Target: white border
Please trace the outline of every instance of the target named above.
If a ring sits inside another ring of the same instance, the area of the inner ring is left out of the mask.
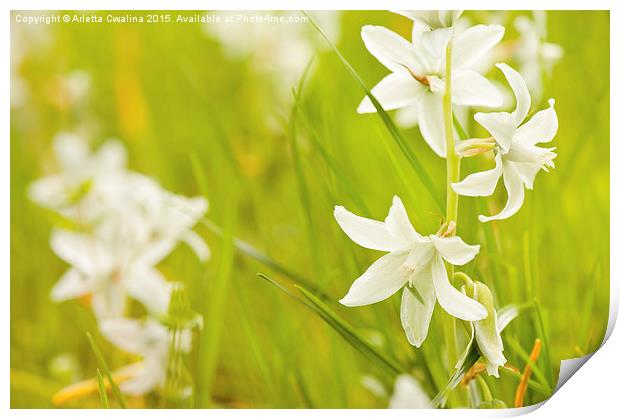
[[[31,417],[38,413],[46,416],[64,418],[78,417],[109,418],[111,414],[121,417],[141,417],[147,415],[157,418],[171,415],[193,417],[212,415],[222,418],[249,416],[260,418],[288,417],[292,412],[285,410],[225,410],[209,411],[197,410],[175,411],[119,410],[112,412],[104,410],[83,411],[53,410],[9,410],[10,396],[10,307],[10,224],[9,209],[10,166],[9,129],[10,99],[8,94],[10,85],[9,66],[10,47],[9,40],[9,10],[78,10],[86,7],[90,10],[170,10],[171,2],[161,0],[141,1],[137,0],[83,1],[26,0],[20,1],[10,0],[3,2],[5,14],[0,23],[2,30],[1,53],[4,58],[1,72],[5,85],[1,118],[3,130],[2,154],[4,159],[0,184],[5,201],[1,208],[4,232],[1,243],[2,249],[4,279],[3,284],[3,303],[0,309],[2,337],[0,375],[0,413],[13,417]],[[438,1],[317,0],[309,1],[264,0],[258,6],[250,1],[217,0],[205,2],[178,0],[173,3],[174,10],[204,9],[249,10],[305,9],[312,10],[370,10],[426,8],[505,9],[548,9],[587,10],[598,9],[611,10],[611,157],[619,156],[618,119],[619,76],[618,54],[620,50],[620,3],[609,0],[590,0],[586,2],[538,0],[506,0],[500,3],[491,0],[463,1],[452,0]],[[616,356],[620,351],[620,337],[611,334],[617,316],[620,297],[618,262],[612,256],[611,261],[610,320],[606,336],[609,340],[588,363],[589,367],[578,372],[576,379],[571,380],[540,409],[530,415],[538,418],[555,417],[609,417],[609,412],[617,411],[617,378],[620,374],[620,364]],[[333,411],[317,410],[295,410],[293,414],[301,418],[336,414],[342,417],[369,418],[379,414],[384,417],[449,417],[470,418],[512,416],[526,412],[513,410],[493,411],[450,410],[434,411],[354,410]],[[618,165],[611,164],[611,214],[619,214],[617,186],[618,182]],[[611,223],[611,254],[618,250],[619,225],[613,217]]]

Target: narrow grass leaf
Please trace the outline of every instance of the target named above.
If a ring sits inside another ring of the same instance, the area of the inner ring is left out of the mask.
[[[121,407],[122,409],[127,407],[123,396],[118,386],[114,380],[111,372],[107,364],[99,347],[91,334],[87,331],[86,335],[89,341],[91,347],[97,359],[99,366],[100,367],[111,386],[113,395]]]
[[[98,389],[100,397],[100,398],[103,408],[108,409],[109,407],[109,403],[107,394],[105,386],[103,379],[103,377],[99,368],[97,368],[97,375]]]

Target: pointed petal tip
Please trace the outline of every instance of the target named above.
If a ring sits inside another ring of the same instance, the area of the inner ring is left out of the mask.
[[[548,101],[548,102],[550,106],[550,108],[554,108],[555,104],[555,100],[554,98],[550,98]]]

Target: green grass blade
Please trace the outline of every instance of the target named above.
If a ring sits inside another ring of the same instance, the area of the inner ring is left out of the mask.
[[[91,334],[87,332],[86,335],[89,341],[91,347],[97,359],[99,366],[108,380],[112,389],[112,393],[114,394],[115,398],[121,407],[122,409],[127,407],[123,396],[118,386],[115,382],[99,347]]]
[[[295,288],[301,295],[303,299],[296,295],[290,290],[271,278],[259,272],[258,277],[264,279],[307,307],[315,313],[329,325],[353,347],[366,357],[372,361],[386,372],[394,376],[400,374],[405,373],[406,369],[398,362],[380,353],[362,337],[358,334],[350,324],[332,310],[322,301],[310,291],[296,284]]]
[[[329,294],[320,287],[301,275],[290,270],[286,267],[260,251],[248,243],[237,238],[233,238],[233,243],[235,248],[246,255],[279,273],[285,276],[291,280],[318,294],[322,298],[326,300],[332,300]],[[212,232],[220,237],[224,237],[223,229],[206,217],[198,222]]]
[[[347,192],[351,197],[355,204],[361,211],[369,216],[370,212],[361,195],[352,182],[345,174],[336,161],[325,148],[319,139],[319,135],[308,117],[300,103],[300,99],[299,94],[294,93],[295,103],[298,110],[298,114],[306,130],[313,145],[318,150],[319,154],[336,178],[345,188]]]
[[[103,379],[103,377],[99,368],[97,368],[97,375],[98,389],[100,397],[100,398],[103,408],[108,409],[109,407],[109,403],[108,398]]]
[[[429,175],[410,148],[401,133],[385,110],[369,89],[361,77],[353,67],[342,54],[320,27],[306,12],[302,12],[309,20],[325,40],[330,47],[336,54],[349,72],[358,82],[374,106],[382,121],[398,145],[420,180],[439,208],[443,208],[442,198],[434,183]]]

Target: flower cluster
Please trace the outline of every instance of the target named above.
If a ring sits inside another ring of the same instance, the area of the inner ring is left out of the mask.
[[[536,144],[550,142],[556,135],[558,124],[553,98],[549,100],[549,107],[530,116],[531,97],[524,78],[506,63],[495,64],[503,73],[516,98],[516,109],[512,112],[479,112],[473,117],[490,135],[486,138],[459,138],[453,124],[452,105],[491,108],[499,108],[503,103],[502,95],[496,86],[477,71],[477,63],[503,38],[504,28],[499,25],[477,25],[456,30],[454,26],[461,15],[461,11],[396,11],[414,21],[411,41],[383,27],[364,25],[360,34],[368,50],[391,72],[370,91],[385,110],[406,109],[418,123],[421,135],[435,153],[446,160],[446,166],[460,165],[461,158],[494,154],[495,168],[467,176],[464,180],[448,178],[447,193],[453,202],[458,202],[458,195],[473,196],[488,196],[494,193],[499,177],[503,177],[508,199],[504,209],[494,216],[479,216],[481,222],[505,219],[515,214],[522,206],[526,189],[532,189],[538,171],[554,167],[555,148],[543,148]],[[479,252],[481,246],[468,244],[456,235],[457,219],[456,208],[447,209],[447,219],[436,234],[424,236],[416,231],[410,222],[402,201],[396,195],[388,214],[383,222],[356,216],[341,206],[335,206],[334,215],[342,230],[356,243],[364,247],[388,253],[371,265],[352,285],[341,303],[347,306],[369,305],[384,300],[402,289],[401,322],[408,341],[417,348],[425,341],[436,302],[450,315],[471,323],[471,335],[486,363],[487,373],[498,377],[498,367],[506,363],[491,290],[481,282],[471,280],[465,274],[465,284],[460,290],[454,287],[453,265],[460,266],[472,261]],[[364,97],[358,108],[359,113],[377,112],[370,97]]]
[[[55,254],[70,266],[51,290],[51,300],[58,302],[78,298],[91,306],[102,333],[111,342],[128,352],[140,355],[143,361],[131,367],[131,378],[122,383],[122,390],[132,394],[142,394],[162,384],[164,380],[170,343],[169,329],[159,322],[167,315],[173,290],[180,285],[167,281],[157,268],[158,263],[168,256],[180,242],[186,242],[202,262],[209,257],[209,249],[201,237],[191,229],[207,210],[207,201],[203,198],[189,198],[168,192],[152,179],[127,169],[125,149],[119,141],[109,140],[92,153],[87,142],[76,135],[64,133],[55,137],[54,146],[59,172],[33,182],[29,189],[29,196],[36,203],[52,211],[63,222],[52,231],[50,245]],[[134,302],[141,304],[148,315],[145,321],[125,317]],[[180,349],[189,349],[192,336],[188,334]]]

